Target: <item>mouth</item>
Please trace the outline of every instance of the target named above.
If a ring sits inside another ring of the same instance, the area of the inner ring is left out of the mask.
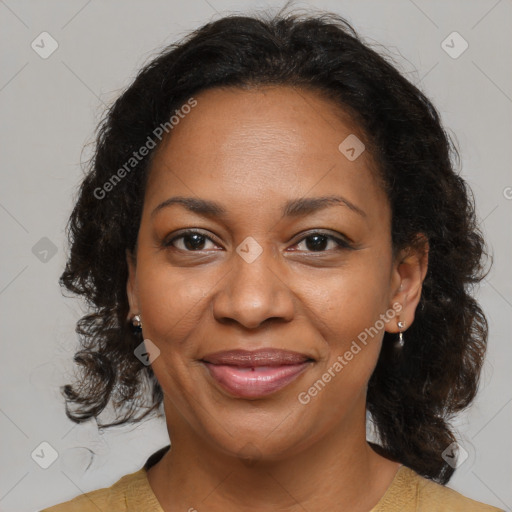
[[[314,363],[314,359],[304,354],[289,351],[274,349],[263,349],[255,351],[235,350],[214,353],[204,357],[201,361],[208,370],[211,377],[226,391],[236,398],[258,398],[266,396],[281,390],[292,382],[310,366]]]

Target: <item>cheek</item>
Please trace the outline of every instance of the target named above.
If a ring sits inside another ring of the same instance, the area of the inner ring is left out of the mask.
[[[311,311],[315,329],[324,341],[320,350],[321,359],[315,372],[300,391],[301,395],[297,397],[300,402],[310,404],[306,410],[315,418],[322,418],[321,423],[325,426],[337,422],[365,400],[366,388],[377,362],[381,346],[383,331],[382,324],[375,325],[385,311],[385,307],[372,290],[372,286],[365,288],[358,286],[356,279],[342,279],[338,280],[329,279],[329,292],[325,288],[322,294],[317,290],[314,300],[318,307]],[[336,294],[332,288],[337,287]]]
[[[369,253],[358,259],[357,263],[330,274],[328,278],[310,284],[307,293],[311,320],[324,341],[321,352],[322,359],[320,373],[327,381],[334,400],[351,401],[350,395],[357,396],[363,392],[376,364],[379,355],[385,324],[381,317],[388,311],[389,281],[388,262],[385,257],[380,258]]]
[[[205,307],[208,295],[218,280],[217,273],[210,270],[197,268],[181,269],[173,268],[167,263],[162,264],[155,259],[145,266],[142,261],[138,271],[138,291],[142,317],[148,327],[148,331],[143,334],[151,339],[151,335],[162,343],[172,340],[183,340],[194,327],[198,325],[199,319]]]
[[[348,338],[355,337],[366,328],[371,327],[388,306],[389,286],[389,274],[385,271],[387,262],[380,262],[376,265],[371,263],[369,257],[361,258],[360,262],[333,271],[323,277],[312,280],[305,281],[303,276],[295,276],[296,283],[300,283],[302,278],[302,303],[308,305],[311,315],[311,320],[318,325],[329,340],[334,345],[344,346]]]

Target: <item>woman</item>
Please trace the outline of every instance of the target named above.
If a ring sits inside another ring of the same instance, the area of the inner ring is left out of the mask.
[[[488,322],[467,287],[481,280],[484,244],[476,224],[470,193],[451,163],[456,153],[431,102],[390,64],[362,42],[347,21],[335,15],[305,16],[279,14],[273,18],[232,16],[207,24],[151,61],[115,103],[101,127],[92,166],[83,183],[69,223],[71,250],[61,284],[87,299],[95,310],[78,323],[84,347],[74,358],[84,369],[81,383],[64,387],[68,416],[77,422],[98,416],[111,401],[117,408],[118,420],[104,427],[139,420],[163,406],[171,444],[154,454],[140,470],[124,477],[111,487],[83,495],[46,511],[97,510],[192,511],[349,510],[355,512],[407,510],[497,510],[444,487],[454,472],[457,447],[448,419],[471,403],[475,395],[486,346]],[[378,435],[378,444],[366,441],[367,414]]]

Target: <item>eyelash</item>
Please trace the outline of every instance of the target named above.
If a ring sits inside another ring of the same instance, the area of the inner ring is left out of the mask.
[[[333,241],[339,246],[335,250],[351,249],[353,248],[349,242],[341,238],[336,237],[333,235],[319,231],[315,231],[308,234],[298,241],[295,245],[299,244],[309,238],[316,236],[321,236]],[[200,231],[194,230],[187,230],[174,237],[168,241],[164,241],[163,246],[166,247],[172,247],[174,242],[182,238],[186,238],[187,236],[196,234],[201,236],[215,244],[218,245],[214,240]],[[299,252],[327,253],[331,250],[323,250],[321,251],[296,251]],[[184,252],[200,252],[205,249],[199,249],[195,251],[175,248]]]

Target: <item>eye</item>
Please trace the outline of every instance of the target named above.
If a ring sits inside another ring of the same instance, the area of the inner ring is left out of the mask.
[[[213,240],[201,232],[193,230],[188,230],[166,242],[164,242],[164,246],[167,247],[171,246],[184,251],[188,252],[192,252],[204,250],[209,248],[204,246],[207,245],[207,241],[211,241],[213,245]],[[175,242],[179,241],[179,243]]]
[[[300,241],[296,246],[304,245],[306,251],[317,252],[327,252],[331,249],[335,250],[340,249],[346,249],[351,247],[349,243],[345,240],[323,232],[314,232],[309,234]],[[330,242],[331,245],[330,249],[327,249]]]

